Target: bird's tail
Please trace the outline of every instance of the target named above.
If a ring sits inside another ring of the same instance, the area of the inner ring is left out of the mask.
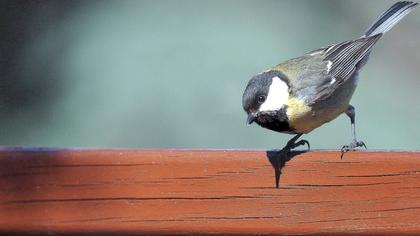
[[[368,37],[380,34],[384,34],[388,31],[394,26],[405,16],[412,11],[414,7],[415,7],[419,4],[414,2],[408,1],[400,1],[391,6],[389,9],[384,12],[366,32],[362,37]]]

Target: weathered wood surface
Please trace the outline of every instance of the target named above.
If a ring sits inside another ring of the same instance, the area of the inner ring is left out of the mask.
[[[280,155],[261,151],[206,151],[142,150],[0,150],[0,233],[78,233],[82,232],[101,233],[229,233],[233,234],[276,233],[292,234],[321,233],[420,234],[420,152],[350,152],[341,159],[339,152],[312,152],[298,155],[286,163],[280,179],[280,189],[275,189],[275,172],[269,160]]]

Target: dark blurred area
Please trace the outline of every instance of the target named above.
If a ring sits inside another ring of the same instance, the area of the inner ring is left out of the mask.
[[[393,1],[336,0],[298,1],[196,1],[189,0],[170,1],[44,1],[0,0],[0,144],[18,146],[187,148],[279,148],[289,139],[288,135],[275,133],[255,127],[245,127],[245,115],[241,106],[241,98],[244,87],[251,76],[285,60],[322,46],[358,37]],[[420,60],[420,9],[416,9],[381,40],[372,53],[371,60],[362,73],[362,80],[352,102],[358,111],[359,136],[370,148],[419,149],[420,127],[417,123],[420,118],[418,67]],[[346,117],[342,117],[306,136],[315,148],[337,148],[349,141],[350,127]]]
[[[76,10],[84,5],[84,1],[59,1],[17,0],[1,0],[0,5],[0,110],[1,120],[3,124],[13,123],[13,120],[22,113],[31,114],[25,119],[29,122],[40,123],[46,122],[55,100],[58,98],[65,88],[63,82],[58,78],[54,67],[54,63],[63,51],[67,49],[68,43],[65,37],[62,37],[58,40],[48,42],[44,49],[43,56],[36,58],[27,58],[28,50],[32,50],[31,46],[39,35],[59,25],[61,20],[70,16]],[[19,146],[19,140],[33,130],[29,129],[9,129],[4,124],[2,127],[3,140],[7,143],[13,144],[13,139]]]
[[[83,1],[58,1],[14,0],[2,0],[0,3],[0,56],[1,89],[0,97],[2,105],[2,115],[6,117],[26,108],[35,106],[39,108],[47,106],[54,101],[53,98],[59,94],[62,87],[54,74],[54,70],[51,66],[59,55],[60,51],[66,50],[66,40],[51,42],[48,46],[52,52],[45,52],[45,57],[37,59],[35,67],[32,62],[25,64],[25,53],[38,35],[56,26],[60,20],[69,16],[75,10],[83,4]]]

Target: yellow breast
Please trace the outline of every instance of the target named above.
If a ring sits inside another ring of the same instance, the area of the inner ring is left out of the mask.
[[[312,113],[312,109],[303,102],[305,101],[294,98],[290,98],[290,96],[287,102],[287,109],[286,113],[288,118],[289,124],[289,125],[299,133],[307,133],[311,131],[315,128],[320,126],[316,124],[316,120],[314,120],[311,113]]]

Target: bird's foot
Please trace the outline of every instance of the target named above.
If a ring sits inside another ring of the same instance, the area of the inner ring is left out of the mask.
[[[348,152],[349,151],[353,151],[356,149],[354,148],[363,147],[366,149],[367,149],[366,144],[362,141],[353,140],[349,145],[344,145],[341,149],[341,159],[343,158],[344,154]]]
[[[297,142],[295,142],[289,141],[286,146],[281,150],[286,151],[288,151],[289,152],[298,147],[301,146],[307,145],[308,146],[308,150],[307,150],[309,153],[310,149],[310,143],[306,140],[303,139]]]

